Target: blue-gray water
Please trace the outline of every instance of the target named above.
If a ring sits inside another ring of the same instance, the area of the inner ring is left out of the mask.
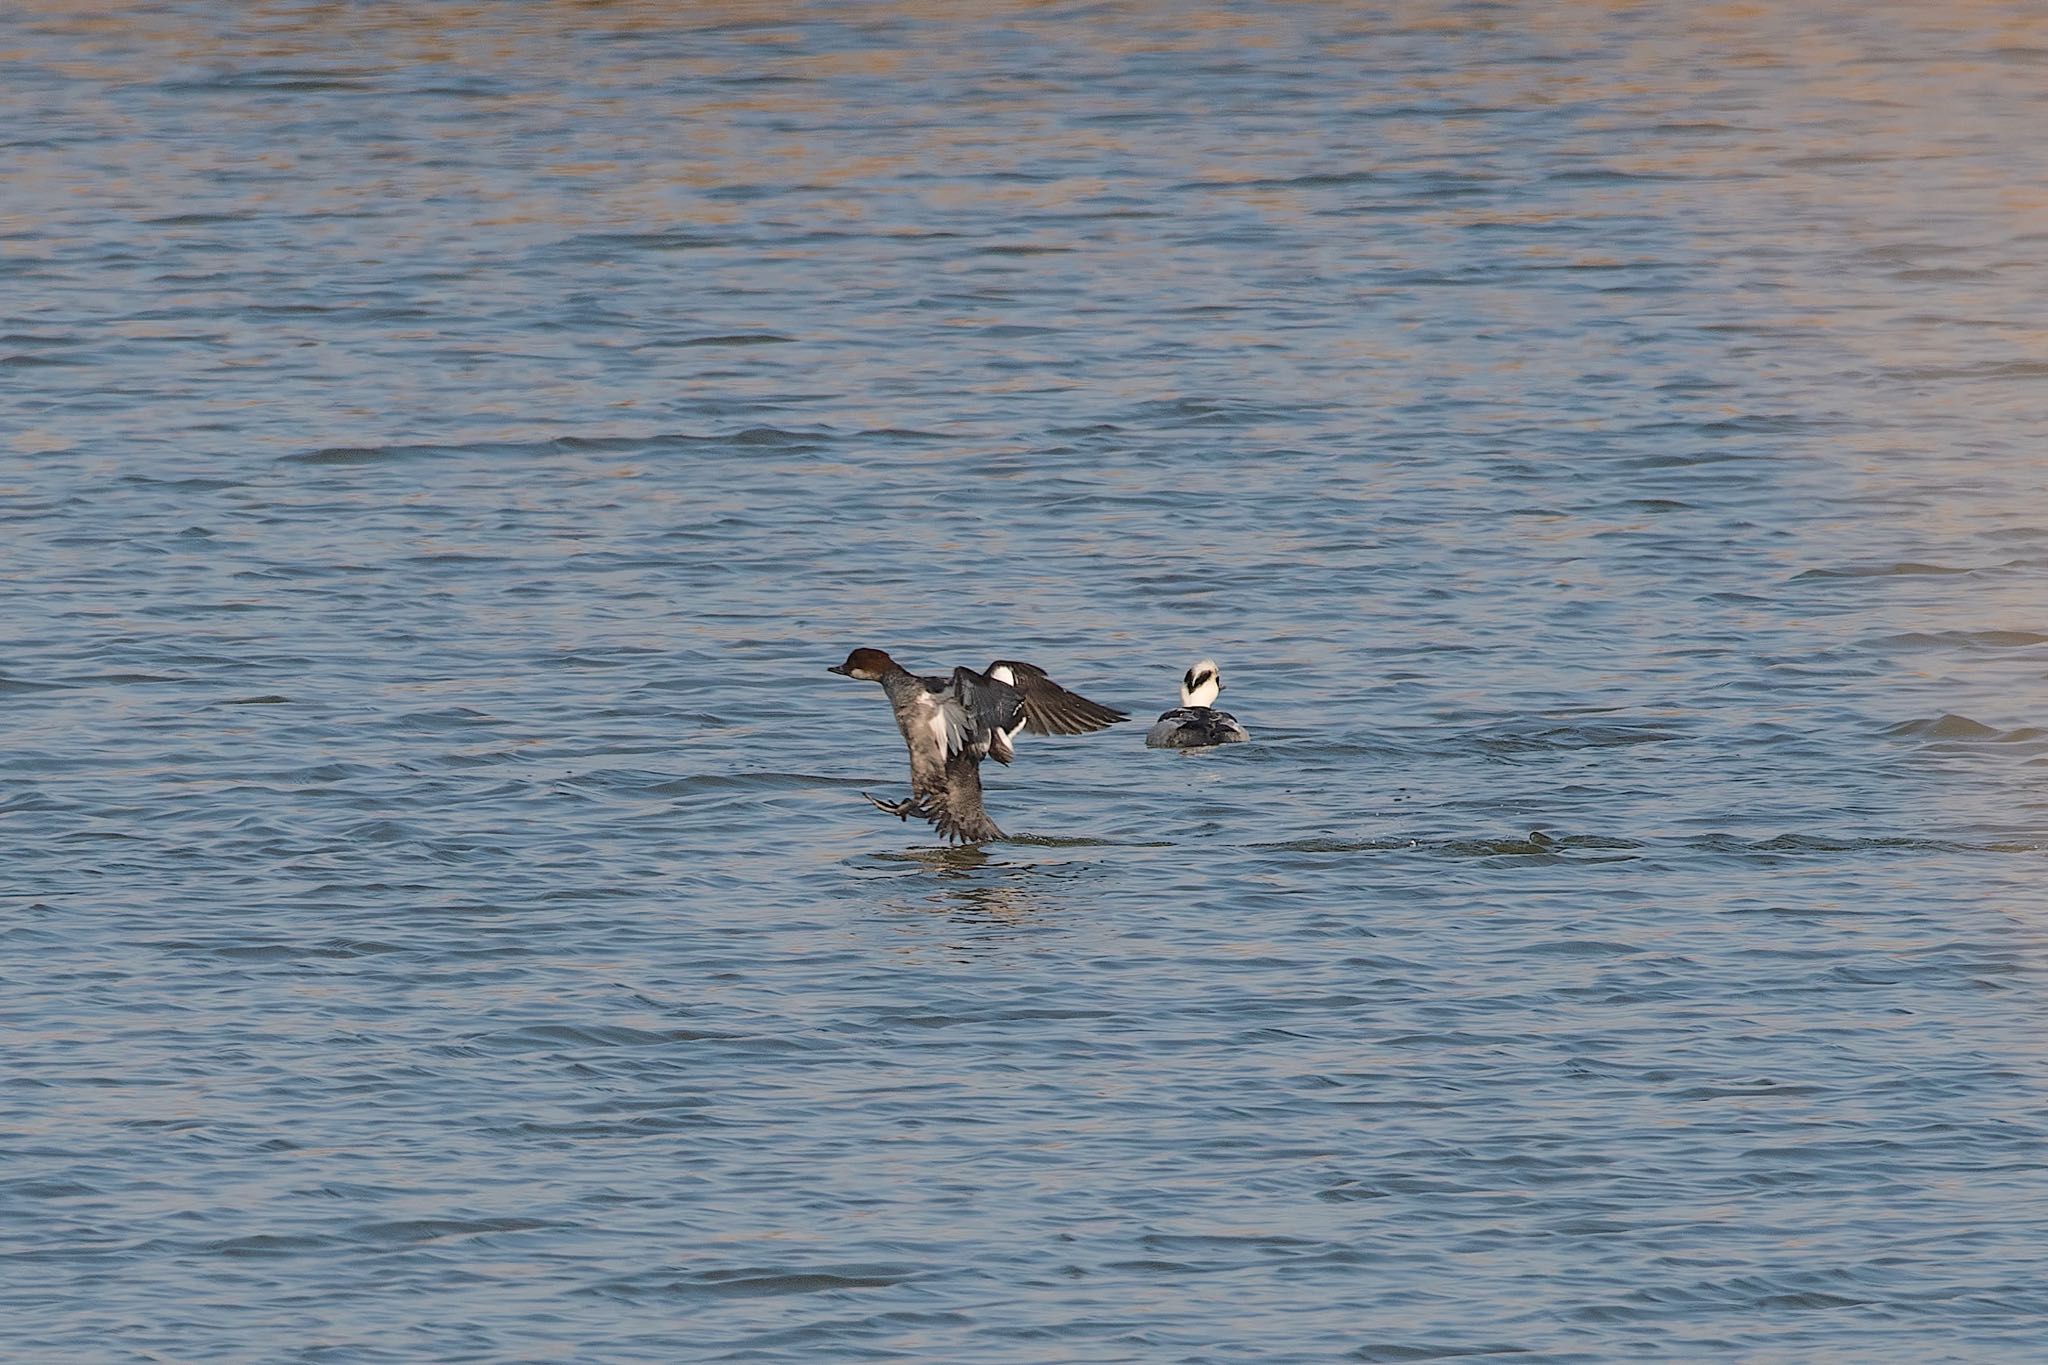
[[[1391,1361],[1498,1352],[1543,1359],[2038,1360],[2048,1339],[2048,1062],[2042,1048],[2048,812],[2048,18],[2023,5],[1495,5],[76,5],[19,0],[0,11],[0,862],[0,1342],[21,1361]],[[1027,742],[988,800],[1014,841],[952,852],[859,799],[908,787],[881,694],[823,671],[858,644],[933,670],[1020,656],[1138,719],[1099,736]],[[1145,751],[1141,729],[1199,653],[1218,657],[1254,744],[1197,756]]]

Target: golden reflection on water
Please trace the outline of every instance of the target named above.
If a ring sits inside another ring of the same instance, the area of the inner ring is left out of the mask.
[[[84,157],[68,144],[24,147],[10,173],[18,204],[43,193],[105,219],[139,221],[154,242],[204,240],[208,215],[289,213],[309,249],[371,211],[393,249],[459,250],[472,227],[506,244],[578,233],[708,231],[762,223],[920,240],[970,214],[1016,249],[1056,244],[1063,255],[1006,255],[1004,268],[1033,281],[1107,275],[1164,297],[1244,306],[1241,319],[1204,337],[1246,352],[1285,341],[1215,233],[1268,232],[1261,261],[1305,280],[1368,267],[1453,273],[1508,261],[1589,273],[1669,259],[1695,269],[1683,308],[1727,329],[1732,357],[1763,345],[1822,409],[1933,429],[2000,403],[2017,422],[2048,420],[2039,385],[2015,384],[2013,367],[2048,363],[2041,256],[2048,233],[2048,159],[2037,121],[2048,8],[1982,0],[1950,6],[1556,3],[1464,10],[1429,3],[1089,8],[1005,0],[962,5],[883,0],[853,8],[760,3],[364,6],[266,1],[227,11],[19,0],[5,40],[8,60],[51,65],[77,82],[58,117],[101,132]],[[1417,312],[1319,342],[1325,363],[1376,371],[1387,402],[1418,402],[1448,385],[1482,405],[1472,419],[1517,420],[1529,369],[1588,343],[1559,340],[1548,356],[1484,339],[1404,376]],[[1286,116],[1262,119],[1231,73],[1315,62]],[[1501,327],[1531,325],[1547,302],[1505,287],[1483,294],[1479,310]],[[10,255],[49,253],[30,208],[0,209]],[[745,249],[761,260],[829,261],[833,244],[786,240]],[[143,136],[133,101],[168,102],[182,136]],[[1403,255],[1385,245],[1368,212],[1393,204],[1409,215]],[[1992,468],[2002,500],[2041,503],[2040,480]],[[1419,177],[1535,193],[1417,196]],[[1584,306],[1653,320],[1671,303],[1622,296]],[[1059,387],[1034,369],[988,381],[990,394]],[[460,220],[384,212],[391,205],[459,204]],[[1089,212],[1085,230],[1032,228],[1030,217]],[[1145,215],[1115,219],[1142,173]],[[1538,134],[1497,113],[1556,115]],[[1937,521],[1976,514],[1960,499],[1928,510]],[[1654,242],[1619,245],[1645,219],[1661,225]],[[32,430],[9,437],[20,451],[57,448]],[[994,317],[962,308],[948,324],[967,331]],[[1873,462],[1864,476],[1881,493],[1889,471]],[[1568,240],[1535,229],[1589,227]]]
[[[1478,123],[1420,106],[1413,117],[1380,117],[1364,132],[1339,120],[1446,98],[1482,108],[1580,107],[1590,157],[1608,171],[1677,181],[1587,192],[1574,211],[1679,203],[1724,223],[1791,200],[1847,230],[1890,203],[1967,190],[2001,215],[2038,216],[2048,199],[2041,180],[1971,151],[2036,78],[2028,54],[2048,49],[2048,12],[2020,5],[1804,6],[1548,3],[1469,12],[1414,2],[1365,16],[1342,4],[1302,3],[1241,9],[1120,7],[1078,18],[1059,5],[872,3],[855,10],[747,3],[647,3],[356,7],[259,0],[226,25],[218,13],[23,0],[18,60],[38,60],[37,33],[61,37],[67,75],[115,89],[176,73],[323,72],[371,91],[386,72],[431,67],[436,83],[469,83],[465,118],[416,123],[420,110],[363,101],[361,115],[399,140],[378,150],[386,182],[364,191],[404,195],[453,178],[462,192],[492,198],[490,177],[419,163],[421,151],[450,139],[497,139],[507,124],[560,117],[564,144],[499,193],[520,205],[494,220],[575,227],[649,220],[729,224],[746,211],[690,193],[732,185],[890,186],[941,211],[966,202],[1039,209],[1098,200],[1114,182],[1100,168],[1105,156],[1178,160],[1178,176],[1284,221],[1304,221],[1325,209],[1316,189],[1274,184],[1273,167],[1318,154],[1358,171],[1482,160],[1511,175],[1517,153]],[[1161,55],[1270,61],[1306,47],[1327,65],[1357,64],[1357,87],[1310,92],[1329,116],[1290,119],[1280,134],[1222,137],[1204,126],[1203,107],[1151,108],[1118,81],[1122,63]],[[214,170],[199,122],[184,165],[138,164],[135,184],[101,180],[94,195],[161,192],[166,172]],[[938,88],[901,127],[870,129],[875,83]],[[1603,60],[1545,69],[1517,59],[1530,43],[1602,48]],[[1041,80],[1022,54],[1051,44],[1095,79]],[[805,203],[812,214],[857,222],[874,208],[855,197]],[[1129,108],[1142,117],[1131,125],[1089,123],[1074,116]],[[1012,185],[978,178],[1001,169],[1030,170],[1038,182]],[[1614,150],[1616,126],[1637,125],[1636,150]],[[842,50],[807,48],[816,29],[837,34]],[[234,119],[263,118],[264,102],[240,98]],[[281,123],[296,113],[285,97],[266,106]],[[1730,136],[1673,136],[1669,130],[1726,128]],[[83,107],[114,123],[122,116],[93,100]],[[1702,203],[1697,179],[1726,177]],[[43,160],[30,173],[62,174],[61,161]],[[297,165],[289,145],[276,156],[281,172]]]

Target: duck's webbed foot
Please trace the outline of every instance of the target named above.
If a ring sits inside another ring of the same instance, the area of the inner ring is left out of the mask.
[[[886,802],[866,792],[860,794],[883,812],[894,815],[905,822],[913,814],[922,819],[928,817],[919,799],[913,796],[894,803]]]

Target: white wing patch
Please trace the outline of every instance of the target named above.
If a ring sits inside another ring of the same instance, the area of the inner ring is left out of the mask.
[[[992,681],[1008,686],[1015,687],[1017,683],[1015,672],[1009,665],[999,663],[992,667],[987,675]],[[1002,737],[1007,748],[1024,729],[1027,722],[1020,708],[1016,724],[1006,729],[998,723],[997,728]]]
[[[923,723],[937,745],[941,758],[948,758],[966,748],[970,740],[972,728],[965,709],[959,699],[926,693],[919,696],[917,704],[929,709]]]

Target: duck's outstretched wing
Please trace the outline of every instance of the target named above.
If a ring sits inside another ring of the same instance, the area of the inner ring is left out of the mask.
[[[1034,734],[1076,735],[1095,731],[1128,719],[1127,714],[1099,704],[1059,686],[1036,666],[1019,661],[998,660],[989,665],[988,674],[1000,676],[996,670],[1007,670],[1022,701],[1022,712],[1027,731]]]
[[[1006,837],[984,810],[979,772],[979,761],[969,752],[954,754],[946,763],[944,787],[924,798],[922,813],[942,836],[960,842],[969,843]]]
[[[964,750],[979,757],[993,757],[1007,765],[1013,756],[1005,736],[1023,721],[1023,695],[1013,686],[962,666],[954,669],[950,686],[949,715],[956,717],[960,728],[958,736],[949,736],[949,752]]]

